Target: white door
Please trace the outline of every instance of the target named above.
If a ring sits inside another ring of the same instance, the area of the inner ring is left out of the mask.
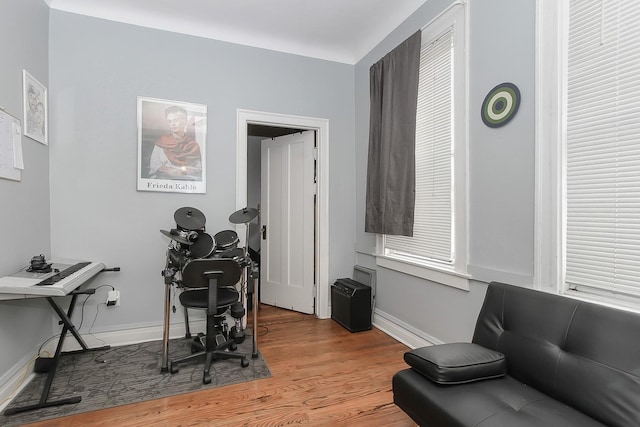
[[[315,296],[314,291],[314,232],[315,228],[314,201],[314,145],[315,131],[307,131],[275,138],[263,140],[261,144],[261,222],[262,230],[261,253],[261,285],[260,294],[262,303],[310,314],[314,313]]]

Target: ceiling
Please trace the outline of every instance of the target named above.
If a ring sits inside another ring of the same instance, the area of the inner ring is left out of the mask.
[[[355,64],[427,0],[45,0],[50,8],[109,20],[273,50],[350,64]]]

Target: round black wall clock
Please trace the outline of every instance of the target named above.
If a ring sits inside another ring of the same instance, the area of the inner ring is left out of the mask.
[[[520,102],[520,91],[513,83],[501,83],[492,89],[486,96],[482,104],[481,115],[483,122],[488,126],[494,128],[503,126],[509,122],[515,115],[518,110]]]

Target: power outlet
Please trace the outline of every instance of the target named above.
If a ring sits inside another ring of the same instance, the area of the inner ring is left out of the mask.
[[[120,292],[117,290],[112,290],[108,292],[107,300],[106,304],[108,305],[106,306],[120,306]]]

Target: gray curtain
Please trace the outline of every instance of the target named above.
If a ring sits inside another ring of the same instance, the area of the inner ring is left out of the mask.
[[[370,70],[370,121],[365,222],[365,231],[382,234],[412,236],[413,231],[415,196],[415,145],[417,98],[421,41],[421,31],[418,31],[372,66]]]

